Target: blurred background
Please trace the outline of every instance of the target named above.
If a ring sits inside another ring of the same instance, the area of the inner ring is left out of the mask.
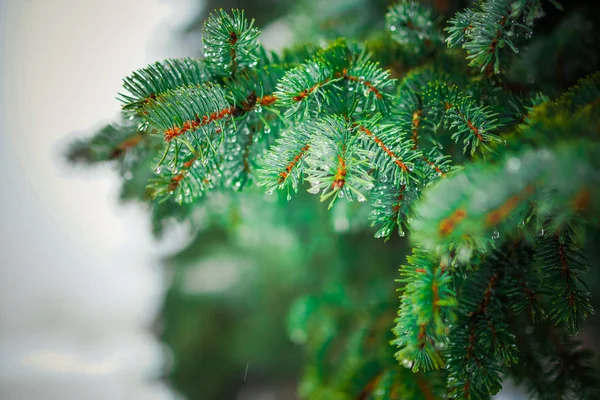
[[[164,274],[157,261],[160,251],[150,235],[146,219],[139,208],[118,206],[118,184],[109,167],[81,171],[67,166],[62,153],[73,132],[87,132],[103,120],[113,118],[120,106],[115,99],[123,76],[153,60],[187,51],[183,46],[173,46],[173,30],[197,4],[143,0],[0,0],[0,133],[1,194],[0,199],[1,239],[0,266],[0,399],[165,399],[174,397],[165,384],[156,382],[170,356],[149,329],[160,309],[165,287]]]
[[[181,212],[186,222],[156,221],[151,211],[132,201],[135,179],[121,187],[110,164],[83,169],[67,165],[63,155],[71,139],[84,137],[116,117],[122,77],[148,63],[168,57],[200,55],[201,49],[200,31],[207,9],[241,7],[263,32],[260,42],[271,49],[308,40],[348,35],[359,39],[382,24],[388,0],[253,0],[0,0],[0,186],[0,398],[4,400],[39,399],[188,399],[295,400],[300,374],[308,386],[317,361],[303,357],[302,347],[307,341],[307,315],[319,305],[316,320],[323,337],[349,339],[345,327],[358,325],[366,336],[374,319],[390,322],[396,311],[395,276],[407,250],[405,240],[398,237],[387,243],[374,239],[363,208],[341,204],[331,212],[300,194],[291,203],[256,193],[214,195],[207,204]],[[580,12],[563,29],[562,38],[588,28]],[[452,13],[465,1],[425,0],[442,13]],[[580,62],[572,67],[566,62],[564,88],[583,73]],[[532,45],[531,60],[543,59],[544,50]],[[597,58],[583,63],[588,70],[597,69]],[[568,61],[571,41],[561,42]],[[380,340],[388,340],[389,327],[383,326]],[[509,388],[503,398],[520,398]],[[543,68],[552,68],[552,63],[537,63]],[[543,83],[543,69],[536,74]]]

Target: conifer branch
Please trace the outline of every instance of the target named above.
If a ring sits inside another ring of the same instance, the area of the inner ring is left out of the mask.
[[[192,203],[214,186],[218,175],[221,161],[210,154],[210,147],[203,137],[195,137],[192,133],[190,142],[184,143],[177,141],[168,144],[166,152],[158,162],[154,171],[157,175],[148,182],[148,191],[153,198],[162,203],[173,197],[177,204],[187,204]]]
[[[519,222],[514,219],[535,199],[538,205],[537,210],[543,218],[550,212],[548,201],[560,208],[565,216],[575,214],[574,197],[597,172],[580,157],[594,157],[590,155],[585,156],[581,147],[563,145],[554,152],[547,149],[535,151],[526,151],[522,154],[506,158],[501,166],[483,170],[466,169],[464,174],[443,180],[428,192],[414,212],[421,217],[413,222],[414,239],[428,248],[441,244],[462,243],[469,248],[472,244],[478,248],[485,249],[490,245],[493,231],[502,231],[503,226],[509,231]],[[462,191],[473,184],[477,189],[474,199],[468,202]],[[564,175],[564,170],[570,170],[578,164],[582,174],[576,177]],[[439,208],[439,201],[442,192],[445,197],[445,207]],[[545,198],[541,195],[549,190],[553,192],[552,199]],[[525,176],[518,171],[528,171]],[[506,182],[500,186],[494,182]],[[588,207],[596,207],[592,201]]]
[[[253,25],[253,20],[248,22],[244,15],[244,11],[232,10],[231,16],[222,9],[217,11],[209,17],[204,26],[203,34],[204,54],[206,58],[207,65],[214,74],[225,76],[234,76],[240,71],[256,65],[258,61],[254,52],[258,45],[256,40],[260,32]]]
[[[600,394],[597,376],[598,370],[594,367],[593,356],[591,351],[582,347],[580,342],[568,336],[562,331],[546,322],[540,324],[532,325],[527,321],[514,325],[518,328],[517,339],[520,348],[519,363],[510,367],[510,376],[518,384],[524,386],[531,397],[543,399],[594,398]]]
[[[386,15],[386,27],[391,33],[392,38],[402,45],[407,46],[408,51],[416,53],[432,50],[442,42],[442,37],[437,27],[432,10],[425,7],[413,0],[403,0],[391,7]]]
[[[299,185],[302,180],[302,175],[306,167],[305,159],[311,148],[310,143],[311,137],[311,133],[308,127],[304,125],[299,125],[295,127],[283,132],[282,136],[276,140],[275,144],[263,159],[261,163],[261,184],[265,187],[268,194],[272,194],[275,190],[286,189],[289,196],[291,191],[297,192]]]
[[[356,136],[353,131],[355,128],[342,117],[333,116],[322,120],[312,128],[311,151],[307,158],[309,168],[306,172],[307,178],[311,185],[310,193],[321,193],[321,202],[331,198],[329,208],[333,205],[337,198],[346,197],[350,202],[356,197],[360,202],[365,201],[367,192],[373,187],[372,178],[368,173],[370,166],[366,151],[360,147]]]
[[[448,34],[446,41],[450,47],[460,46],[465,49],[471,66],[479,67],[482,72],[499,74],[501,70],[501,49],[508,48],[514,53],[518,52],[515,42],[516,37],[531,36],[531,30],[534,20],[543,15],[540,0],[487,0],[480,3],[478,10],[468,9],[458,14],[450,22],[450,26],[445,29]],[[516,22],[524,19],[524,23]]]
[[[399,236],[405,236],[403,225],[409,213],[411,204],[414,198],[416,192],[411,190],[406,190],[406,183],[398,186],[390,183],[383,183],[379,182],[372,191],[371,196],[373,207],[370,217],[373,226],[378,227],[374,237],[389,239],[392,232],[397,226]]]
[[[292,114],[302,109],[305,114],[309,107],[308,99],[314,98],[318,109],[324,100],[322,88],[332,83],[333,74],[331,70],[315,61],[310,62],[299,66],[288,71],[283,78],[279,81],[275,95],[279,100],[281,106],[287,107],[291,110],[287,114]]]
[[[395,184],[406,184],[417,179],[416,172],[413,173],[415,160],[419,158],[419,153],[412,150],[409,141],[396,127],[389,125],[372,126],[368,125],[358,125],[358,129],[362,136],[366,146],[374,155],[373,160],[374,164],[379,166],[379,174],[384,183],[389,179]]]
[[[217,124],[221,121],[230,118],[234,111],[234,107],[229,105],[225,98],[225,93],[220,86],[213,84],[205,84],[207,85],[183,87],[167,92],[148,103],[144,109],[144,118],[154,127],[161,131],[166,141],[170,141],[189,132],[194,132],[212,124]]]
[[[584,320],[594,312],[590,300],[589,290],[581,276],[590,269],[580,247],[576,244],[574,227],[567,224],[556,232],[547,232],[536,242],[535,257],[541,264],[542,283],[548,290],[551,295],[549,314],[550,319],[556,324],[565,323],[569,332],[573,334],[578,332],[582,327]]]
[[[169,59],[151,64],[147,67],[134,72],[128,77],[123,80],[123,86],[127,93],[118,95],[120,99],[124,104],[122,109],[129,110],[138,111],[146,106],[149,102],[167,91],[176,89],[182,86],[192,86],[202,84],[209,81],[212,77],[203,60],[191,58],[184,58],[180,59]]]
[[[80,162],[93,163],[114,160],[119,158],[136,147],[141,144],[145,136],[138,128],[138,123],[133,124],[129,123],[124,125],[111,124],[104,127],[98,132],[96,136],[89,140],[74,142],[66,153],[70,162]]]
[[[397,338],[393,343],[400,348],[395,356],[399,361],[411,364],[413,371],[439,369],[444,366],[442,352],[446,344],[446,324],[453,319],[452,309],[455,304],[454,299],[455,295],[450,272],[446,263],[435,258],[420,249],[414,249],[412,256],[408,257],[409,264],[402,267],[400,282],[407,282],[402,297],[402,301],[394,329]]]
[[[496,394],[501,389],[501,366],[510,365],[517,361],[514,337],[508,330],[508,325],[505,320],[505,306],[500,298],[505,291],[505,284],[503,266],[494,253],[487,263],[480,265],[478,270],[469,276],[468,281],[463,286],[457,312],[457,321],[450,333],[447,354],[449,377],[450,398],[461,399],[479,398],[488,394]]]

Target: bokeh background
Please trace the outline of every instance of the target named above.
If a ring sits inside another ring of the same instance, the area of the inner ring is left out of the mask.
[[[119,105],[115,98],[123,76],[153,60],[186,53],[185,42],[174,40],[174,29],[196,13],[197,2],[142,0],[0,0],[0,183],[0,239],[0,398],[8,400],[29,399],[167,399],[175,397],[165,385],[153,379],[161,375],[169,354],[149,329],[160,309],[165,287],[164,273],[157,263],[158,255],[173,247],[172,243],[152,241],[143,211],[134,206],[117,205],[118,182],[109,167],[78,171],[66,165],[62,154],[68,141],[79,131],[81,136],[119,112]]]

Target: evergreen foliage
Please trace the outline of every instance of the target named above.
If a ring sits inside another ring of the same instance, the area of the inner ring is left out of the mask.
[[[314,237],[332,244],[325,233],[347,225],[387,240],[390,251],[407,232],[412,251],[399,271],[399,309],[393,295],[393,276],[379,270],[386,282],[375,288],[343,286],[350,281],[336,261],[320,266],[327,269],[323,293],[298,296],[287,316],[290,340],[303,345],[307,361],[298,394],[309,399],[484,399],[499,392],[507,377],[524,387],[533,398],[594,399],[599,393],[592,357],[574,338],[594,311],[586,274],[591,270],[583,241],[597,231],[600,214],[600,149],[597,142],[600,123],[600,73],[589,74],[559,97],[557,88],[515,85],[510,73],[547,7],[562,8],[555,0],[485,0],[448,18],[415,1],[402,0],[388,8],[384,30],[360,42],[339,38],[320,46],[310,44],[291,47],[278,54],[266,51],[258,42],[259,32],[241,11],[215,11],[204,23],[204,57],[157,62],[124,79],[123,124],[108,126],[89,139],[72,144],[68,157],[93,162],[116,160],[129,175],[140,168],[143,179],[154,169],[146,189],[137,191],[139,200],[152,204],[156,233],[170,217],[195,222],[193,211],[201,207],[215,225],[252,226],[264,206],[269,201],[276,214],[304,238],[298,259],[308,264],[321,257]],[[324,216],[305,193],[316,195],[331,208],[333,227],[319,221]],[[293,197],[297,195],[310,211],[295,213]],[[368,302],[354,290],[377,291]],[[334,271],[348,280],[335,283]],[[317,219],[312,225],[301,219],[307,216]],[[223,210],[238,210],[234,217]],[[272,199],[280,191],[285,199]]]

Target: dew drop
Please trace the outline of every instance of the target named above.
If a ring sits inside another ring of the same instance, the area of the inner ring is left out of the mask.
[[[344,191],[342,190],[340,190],[338,194],[339,199],[340,198],[343,198],[344,196]]]
[[[500,233],[496,230],[494,230],[492,234],[492,239],[494,239],[494,240],[499,238],[500,237]]]
[[[266,191],[266,194],[270,196],[273,195],[274,191],[274,189],[270,189]]]
[[[366,201],[366,197],[364,195],[360,194],[358,195],[357,196],[357,201],[360,202],[364,202]]]
[[[545,234],[544,228],[541,228],[539,232],[538,231],[538,236],[543,237]]]
[[[402,230],[400,230],[399,229],[398,234],[400,237],[404,237],[405,236],[405,232]]]
[[[307,190],[309,194],[315,194],[319,193],[320,189],[319,187],[315,186],[312,187]]]
[[[525,226],[525,222],[523,220],[519,222],[518,225],[519,228],[523,228]]]
[[[390,229],[386,227],[385,228],[381,228],[380,230],[376,232],[375,236],[376,238],[380,238],[387,237],[390,233]]]
[[[161,167],[159,166],[157,166],[154,171],[154,172],[158,174],[159,173],[161,172]]]

